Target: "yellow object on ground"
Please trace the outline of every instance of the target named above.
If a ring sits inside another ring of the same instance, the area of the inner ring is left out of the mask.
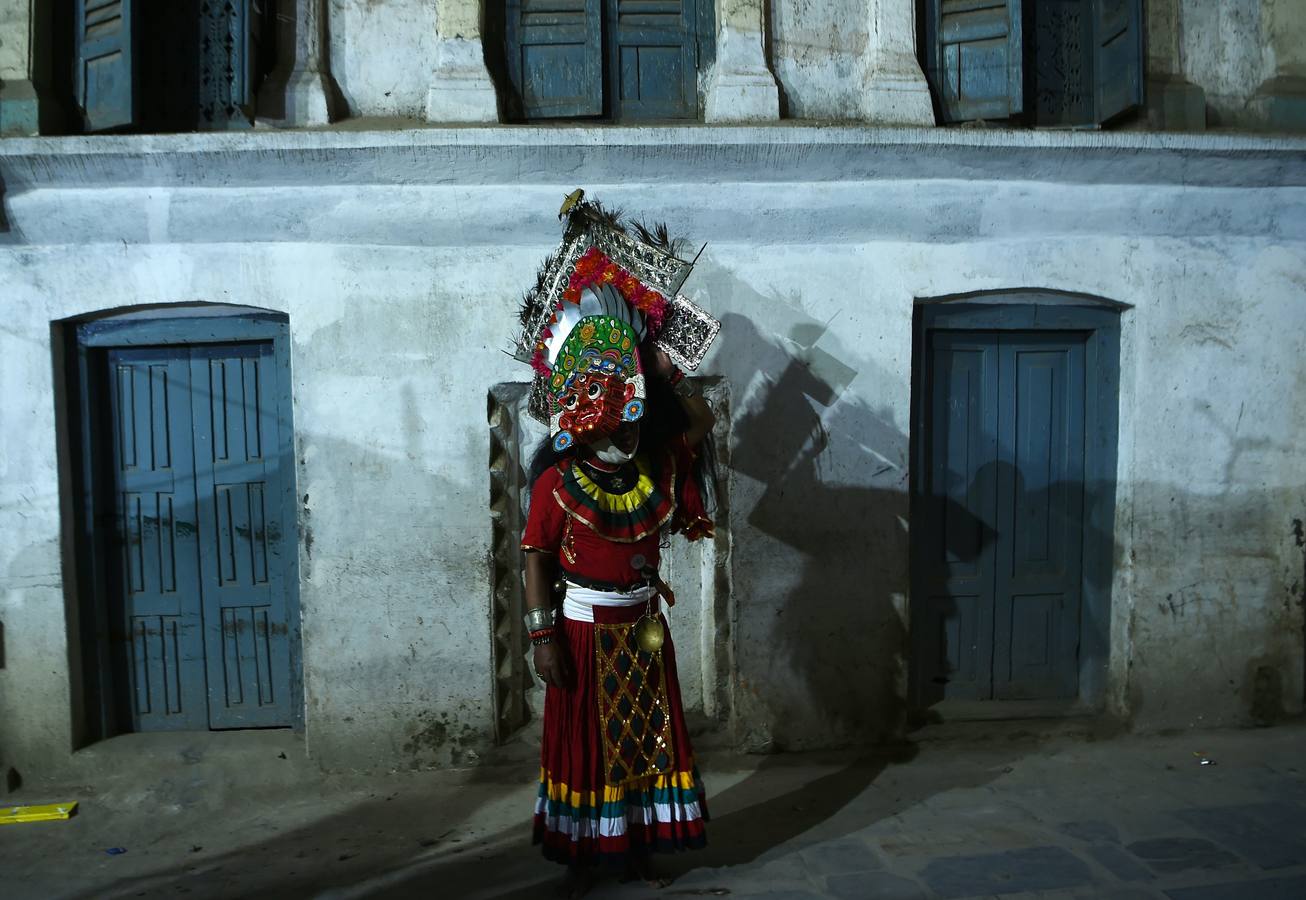
[[[0,824],[8,824],[39,821],[68,819],[75,811],[78,803],[74,801],[69,803],[0,807]]]

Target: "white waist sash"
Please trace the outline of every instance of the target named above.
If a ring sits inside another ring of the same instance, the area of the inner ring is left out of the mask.
[[[614,592],[593,590],[568,582],[562,606],[563,616],[574,621],[594,623],[593,607],[598,606],[620,607],[647,604],[650,596],[657,591],[650,585],[645,585],[628,592]]]

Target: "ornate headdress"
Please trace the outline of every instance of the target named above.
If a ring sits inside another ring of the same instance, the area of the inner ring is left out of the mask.
[[[536,370],[529,405],[530,414],[549,425],[555,449],[564,450],[583,435],[587,440],[612,433],[625,421],[636,421],[643,415],[646,392],[639,347],[650,343],[664,350],[676,365],[695,370],[720,329],[720,323],[678,293],[694,264],[678,257],[679,243],[670,239],[665,226],[647,227],[639,223],[625,223],[577,190],[567,197],[558,216],[567,218],[561,247],[542,264],[535,286],[525,295],[521,313],[522,330],[512,354]]]

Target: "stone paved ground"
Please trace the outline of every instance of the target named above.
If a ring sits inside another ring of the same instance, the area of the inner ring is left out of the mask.
[[[763,757],[707,756],[704,767],[711,795],[710,849],[669,859],[663,868],[678,879],[661,892],[602,877],[592,897],[884,898],[1169,898],[1173,900],[1299,900],[1306,897],[1306,725],[1153,737],[1094,738],[1091,729],[1039,729],[1017,723],[931,735],[886,754],[791,754]],[[303,751],[292,736],[272,734],[242,744],[234,754],[198,736],[156,746],[144,767],[139,744],[100,755],[92,787],[29,786],[8,799],[16,803],[80,797],[83,810],[74,820],[0,828],[0,895],[16,898],[246,897],[399,898],[547,897],[558,870],[537,858],[522,838],[533,773],[524,747],[514,763],[463,771],[324,781],[294,761]]]

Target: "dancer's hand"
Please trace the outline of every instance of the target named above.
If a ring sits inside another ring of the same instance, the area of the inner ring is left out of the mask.
[[[676,372],[677,368],[666,352],[657,346],[652,347],[651,362],[651,368],[656,375],[664,379],[670,379],[672,375]]]
[[[571,679],[570,666],[566,655],[556,643],[550,643],[534,646],[534,660],[535,672],[545,684],[562,689],[567,689]]]

